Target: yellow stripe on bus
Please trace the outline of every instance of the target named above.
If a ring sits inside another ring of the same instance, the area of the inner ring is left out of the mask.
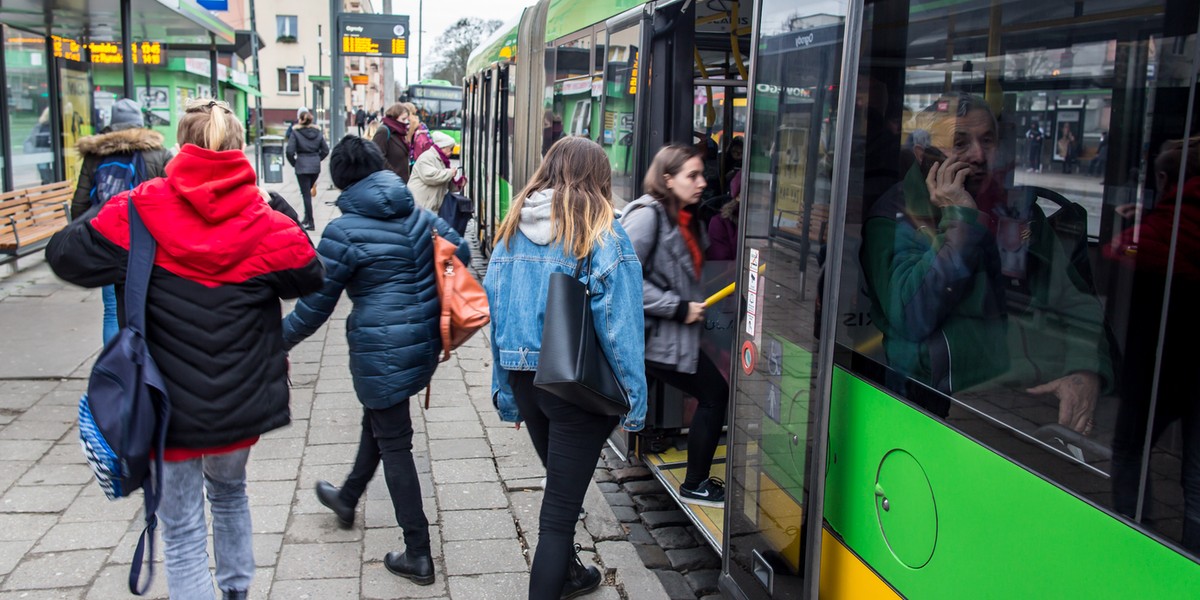
[[[872,600],[876,599],[901,600],[901,596],[889,586],[872,570],[834,536],[827,529],[823,529],[820,583],[820,599],[825,600]]]

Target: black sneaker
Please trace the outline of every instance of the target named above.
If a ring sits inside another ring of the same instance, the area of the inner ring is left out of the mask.
[[[712,477],[700,483],[694,490],[681,485],[679,489],[681,499],[684,503],[722,508],[725,501],[725,482],[717,477]]]
[[[580,547],[577,543],[574,548],[574,555],[573,560],[569,565],[568,577],[561,593],[560,600],[566,600],[591,593],[598,588],[603,578],[595,566],[585,566],[579,556]]]

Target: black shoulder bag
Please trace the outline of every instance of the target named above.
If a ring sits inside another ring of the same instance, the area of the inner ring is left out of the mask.
[[[550,277],[538,367],[534,379],[535,386],[587,411],[598,415],[623,415],[629,412],[630,404],[626,391],[612,369],[599,344],[593,321],[590,301],[591,255],[579,260],[573,276],[565,273],[553,273]],[[586,270],[586,281],[579,281],[580,273]]]

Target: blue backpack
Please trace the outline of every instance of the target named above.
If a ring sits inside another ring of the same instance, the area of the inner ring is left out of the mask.
[[[93,170],[93,184],[89,194],[92,206],[102,205],[114,196],[124,192],[133,190],[142,180],[142,175],[145,171],[144,161],[140,152],[135,151],[127,161],[116,157],[108,158]]]
[[[106,345],[94,364],[85,393],[79,403],[79,429],[83,452],[106,496],[111,499],[130,496],[139,488],[144,490],[144,512],[146,526],[138,542],[130,569],[129,590],[139,596],[148,589],[153,577],[154,536],[157,509],[162,491],[162,466],[170,408],[165,382],[150,354],[145,336],[145,306],[156,247],[155,241],[139,217],[131,197],[129,204],[130,244],[125,285],[125,325]],[[151,561],[147,582],[139,589],[138,584],[147,538],[150,550],[144,556]]]

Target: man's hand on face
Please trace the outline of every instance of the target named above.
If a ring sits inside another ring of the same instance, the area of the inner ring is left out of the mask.
[[[926,183],[930,196],[931,203],[939,208],[949,206],[961,206],[971,208],[976,208],[975,200],[966,189],[965,183],[971,172],[971,165],[966,162],[958,161],[943,161],[933,163],[926,177]]]
[[[1084,435],[1091,435],[1094,427],[1093,417],[1100,390],[1100,378],[1096,373],[1082,371],[1073,373],[1039,386],[1026,390],[1032,394],[1054,394],[1059,400],[1059,423]]]

